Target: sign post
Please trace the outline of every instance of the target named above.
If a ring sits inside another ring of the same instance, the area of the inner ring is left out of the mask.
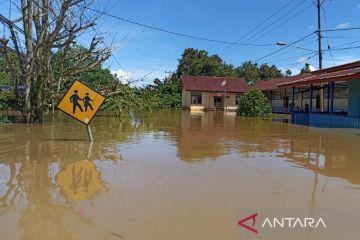
[[[67,91],[59,103],[57,107],[59,109],[68,115],[86,125],[89,139],[89,141],[93,142],[93,137],[90,125],[91,121],[98,111],[103,103],[105,99],[105,97],[99,93],[77,80],[75,80],[71,87]]]
[[[87,125],[87,129],[89,141],[92,142],[93,142],[93,137],[91,129],[91,126],[89,125]]]

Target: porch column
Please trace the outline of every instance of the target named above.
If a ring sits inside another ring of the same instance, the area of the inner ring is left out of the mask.
[[[311,84],[310,87],[310,107],[309,112],[312,113],[313,101],[313,84]]]
[[[328,86],[328,90],[327,88],[328,93],[327,106],[328,111],[330,114],[330,102],[331,92],[330,94],[331,86],[330,87],[331,83],[329,81]]]
[[[330,84],[330,114],[333,114],[334,106],[334,85],[335,87],[334,82],[333,80]]]
[[[292,89],[292,101],[291,108],[291,112],[293,112],[295,107],[295,86],[293,86]]]

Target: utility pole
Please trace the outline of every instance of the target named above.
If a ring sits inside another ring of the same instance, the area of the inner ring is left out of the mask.
[[[317,6],[318,24],[318,53],[319,59],[318,57],[319,63],[319,70],[323,69],[322,68],[322,62],[323,58],[322,53],[322,44],[321,25],[321,4],[320,0],[317,0]],[[324,112],[324,95],[323,84],[320,84],[320,112]]]
[[[321,38],[322,40],[321,29],[321,5],[320,0],[317,0],[317,6],[318,22],[318,46],[319,62],[319,70],[322,69],[322,43]]]

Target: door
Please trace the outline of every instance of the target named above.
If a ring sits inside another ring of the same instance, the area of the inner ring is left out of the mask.
[[[218,108],[222,108],[223,106],[223,101],[222,97],[214,97],[214,107]]]

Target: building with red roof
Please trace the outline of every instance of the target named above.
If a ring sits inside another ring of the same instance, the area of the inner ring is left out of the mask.
[[[277,88],[281,90],[291,89],[291,102],[294,107],[292,109],[292,122],[319,127],[323,127],[356,128],[360,127],[359,121],[360,117],[360,61],[350,63],[315,71],[307,75],[300,75],[301,77],[282,82],[277,83]],[[296,106],[299,98],[303,103],[304,93],[307,93],[309,102],[305,111],[301,108],[297,109]],[[324,92],[324,106],[323,110],[318,106],[320,102],[320,94],[321,88]],[[339,103],[344,109],[339,109]]]
[[[289,84],[293,83],[307,79],[311,77],[316,78],[318,70],[311,73],[306,73],[302,74],[269,80],[260,81],[253,85],[253,87],[262,90],[263,92],[271,102],[273,108],[273,112],[284,113],[291,113],[292,88]],[[313,95],[312,104],[310,104],[310,90],[309,86],[303,85],[305,86],[299,86],[294,97],[294,109],[298,111],[304,111],[312,105],[314,111],[320,111],[321,107],[320,95],[320,85],[314,88]],[[348,104],[348,88],[347,84],[343,83],[344,84],[338,84],[334,90],[334,109],[339,112],[346,112]],[[327,87],[324,88],[324,108],[327,109],[329,96]]]
[[[284,113],[290,113],[290,104],[291,92],[291,88],[279,88],[277,84],[281,84],[291,82],[300,79],[305,76],[309,76],[311,74],[307,73],[305,73],[307,74],[284,77],[270,80],[266,80],[260,81],[254,84],[252,87],[261,90],[265,95],[271,102],[273,110],[273,112]]]
[[[193,110],[206,110],[204,109],[213,110],[221,109],[230,110],[236,110],[237,106],[237,100],[241,94],[249,90],[249,86],[246,81],[242,78],[220,77],[198,76],[181,76],[182,83],[183,87],[182,92],[182,104],[183,108],[189,108]]]

